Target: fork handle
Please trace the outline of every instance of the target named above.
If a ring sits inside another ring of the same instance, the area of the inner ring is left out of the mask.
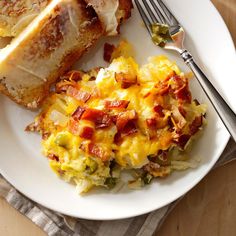
[[[222,121],[236,143],[236,115],[225,101],[223,98],[208,79],[207,77],[196,63],[193,58],[191,54],[186,50],[184,50],[180,53],[184,61],[190,68],[195,75],[202,88],[209,99]]]

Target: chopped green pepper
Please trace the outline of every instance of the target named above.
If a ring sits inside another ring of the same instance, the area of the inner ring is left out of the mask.
[[[105,180],[105,185],[110,189],[114,188],[117,182],[117,179],[112,177],[110,177]]]
[[[55,140],[55,144],[57,144],[57,145],[66,149],[70,148],[69,147],[70,138],[68,133],[59,133],[56,138]]]
[[[89,174],[93,174],[98,169],[98,165],[97,162],[90,158],[86,160],[86,172]]]
[[[146,185],[150,184],[153,178],[153,176],[151,174],[147,173],[142,177],[142,179],[143,181],[145,185]]]
[[[156,23],[151,25],[152,35],[152,39],[155,44],[161,47],[164,47],[166,43],[170,40],[172,40],[170,35],[169,32],[169,26],[167,25]]]

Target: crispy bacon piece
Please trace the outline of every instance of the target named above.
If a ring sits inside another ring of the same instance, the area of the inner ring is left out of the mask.
[[[76,110],[72,115],[73,119],[77,121],[78,121],[82,118],[81,117],[85,110],[86,109],[80,106],[76,109]]]
[[[57,93],[66,92],[70,86],[74,87],[78,87],[78,84],[75,82],[73,81],[63,80],[59,82],[56,84],[56,91]]]
[[[173,74],[160,83],[159,83],[154,87],[158,88],[158,90],[157,95],[161,95],[161,96],[165,95],[169,93],[171,94],[177,99],[181,102],[191,103],[192,98],[189,89],[188,84],[188,80],[185,78],[180,77],[179,75]]]
[[[50,153],[49,155],[48,153],[48,159],[53,160],[59,162],[59,157],[54,154]]]
[[[88,148],[88,150],[90,154],[96,156],[94,157],[102,158],[100,159],[104,160],[105,154],[101,147],[98,146],[98,145],[91,143],[89,143]]]
[[[61,77],[59,82],[56,85],[56,92],[58,93],[62,92],[66,92],[70,86],[74,87],[75,88],[79,88],[77,82],[81,80],[84,74],[82,71],[70,71],[65,75]]]
[[[50,134],[49,132],[43,131],[42,134],[42,138],[43,140],[47,140],[49,138]]]
[[[111,44],[107,43],[105,43],[104,46],[104,52],[103,57],[106,62],[110,63],[112,58],[112,55],[115,49],[115,46]]]
[[[155,105],[153,109],[154,109],[155,113],[160,117],[164,117],[165,116],[163,112],[163,107],[160,105]]]
[[[181,129],[186,125],[187,121],[186,120],[182,115],[177,107],[173,106],[172,107],[172,113],[171,117],[173,118],[173,123],[176,129],[179,130],[177,129]]]
[[[151,92],[148,92],[142,97],[147,98],[151,95]]]
[[[95,157],[99,158],[104,162],[109,160],[109,156],[108,153],[107,153],[102,149],[103,148],[91,142],[88,144],[81,144],[80,148],[85,152],[86,152]]]
[[[122,131],[125,127],[129,121],[138,119],[137,114],[135,110],[127,110],[129,111],[122,112],[118,115],[117,119],[116,124],[118,131]]]
[[[92,139],[92,137],[94,133],[94,128],[89,126],[84,126],[79,124],[78,120],[76,120],[72,118],[71,117],[69,124],[69,131],[73,134],[77,136],[80,136],[81,138],[88,139]]]
[[[100,110],[94,109],[90,109],[90,108],[85,110],[81,117],[81,120],[88,120],[94,122],[97,129],[100,128],[105,128],[111,126],[112,122],[112,118],[106,113]]]
[[[175,74],[170,77],[169,78],[169,82],[168,82],[170,85],[172,92],[178,91],[179,90],[187,86],[188,88],[188,80],[186,78],[182,77],[181,77],[178,75]]]
[[[118,116],[119,115],[112,115],[111,118],[113,123],[116,124]]]
[[[99,158],[104,162],[109,160],[109,156],[102,148],[95,144],[91,143],[88,146],[88,150],[91,155],[95,155],[94,156]]]
[[[166,81],[162,82],[164,83],[158,84],[154,87],[158,88],[157,96],[158,95],[163,96],[167,94],[168,94],[169,90],[170,87]]]
[[[51,134],[48,130],[48,127],[46,127],[44,122],[45,120],[46,115],[47,113],[45,111],[41,113],[35,121],[35,122],[32,123],[25,128],[25,131],[30,132],[37,132],[41,133],[42,137],[43,141],[44,140],[48,139]]]
[[[126,136],[128,136],[137,132],[138,131],[136,126],[134,120],[130,120],[125,126],[121,132],[123,137]]]
[[[108,109],[116,109],[127,108],[130,102],[125,100],[118,100],[110,101],[106,100],[105,103],[105,108]]]
[[[178,108],[179,111],[184,118],[186,118],[187,113],[183,106],[181,105],[179,105]]]
[[[133,85],[135,85],[137,82],[137,76],[133,76],[129,74],[126,74],[122,72],[118,73],[116,73],[115,78],[117,82],[121,82],[121,88],[126,89]]]
[[[79,129],[79,125],[78,121],[72,118],[71,118],[68,125],[68,129],[71,133],[75,135],[79,135],[80,131]]]
[[[114,143],[118,145],[122,142],[123,138],[121,132],[117,132],[114,137]]]
[[[156,137],[157,135],[158,123],[156,118],[148,118],[150,119],[146,119],[146,123],[148,128],[148,132],[149,138],[150,140]]]
[[[173,139],[174,143],[176,143],[183,151],[187,143],[191,137],[191,135],[185,134],[181,135],[176,135],[178,136]]]
[[[120,144],[123,138],[126,136],[132,135],[138,131],[136,126],[135,121],[138,117],[136,111],[132,110],[128,110],[130,111],[123,112],[119,114],[119,115],[115,117],[116,119],[116,124],[118,132],[116,134],[114,138],[114,142],[117,144]]]
[[[191,135],[192,135],[196,134],[202,125],[203,123],[203,117],[201,116],[199,116],[195,118],[193,122],[189,125],[189,127]]]
[[[183,102],[190,103],[191,103],[192,98],[191,93],[188,88],[188,85],[184,85],[183,87],[176,91],[174,93],[177,99]]]
[[[82,138],[87,139],[92,139],[94,133],[94,129],[93,128],[88,126],[83,126],[85,127],[81,127],[80,131],[80,135],[78,135]]]
[[[170,76],[168,76],[165,80],[160,82],[155,85],[155,88],[159,89],[158,90],[157,95],[163,96],[164,95],[168,94],[170,88],[169,81],[172,75]]]
[[[152,139],[156,137],[157,137],[157,130],[160,129],[164,128],[167,124],[167,120],[166,120],[161,117],[155,117],[147,119],[146,118],[146,122],[148,129],[148,134],[150,139]]]
[[[85,91],[82,91],[77,88],[73,87],[74,86],[69,86],[67,89],[66,93],[70,96],[76,98],[76,99],[85,103],[90,99],[91,95],[91,94]]]
[[[25,128],[26,133],[27,132],[40,132],[40,126],[39,122],[34,122],[30,124]]]
[[[134,121],[135,120],[132,120],[128,121],[128,122],[123,129],[123,130],[118,131],[115,136],[114,139],[114,144],[115,142],[118,146],[120,144],[125,136],[128,136],[138,132],[136,125]]]
[[[175,96],[176,98],[182,102],[192,103],[191,102],[192,98],[188,86],[188,80],[185,78],[181,78],[180,76],[176,75],[175,75],[170,78],[171,82],[171,88],[172,92]]]
[[[84,72],[75,70],[71,70],[73,71],[70,71],[65,75],[61,78],[65,80],[68,80],[77,82],[81,80],[82,80],[82,78],[84,74]]]
[[[157,127],[157,120],[154,118],[149,118],[151,119],[146,119],[146,123],[148,127],[152,129],[156,129]]]

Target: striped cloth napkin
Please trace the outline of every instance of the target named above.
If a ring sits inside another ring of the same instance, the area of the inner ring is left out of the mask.
[[[0,175],[0,195],[12,206],[31,220],[50,236],[111,236],[150,236],[157,232],[168,213],[172,210],[179,200],[178,200],[171,204],[151,213],[133,218],[115,221],[93,221],[71,218],[52,211],[30,200],[21,194],[4,179]],[[216,167],[223,165],[236,159],[236,144],[231,139],[224,152],[216,165]]]

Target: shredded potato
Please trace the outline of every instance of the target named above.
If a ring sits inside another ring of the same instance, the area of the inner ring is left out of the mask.
[[[153,178],[169,176],[173,170],[183,170],[196,167],[195,163],[191,162],[186,150],[188,145],[204,126],[206,107],[193,100],[189,88],[189,81],[175,64],[163,56],[151,57],[147,64],[140,68],[133,58],[126,55],[114,59],[108,68],[102,68],[86,73],[78,71],[73,71],[62,77],[56,86],[56,90],[48,99],[41,112],[36,118],[35,124],[30,126],[30,130],[40,131],[43,138],[42,145],[44,155],[48,157],[52,169],[64,180],[74,182],[77,186],[77,190],[81,193],[89,191],[93,186],[100,186],[112,188],[120,181],[120,172],[125,169],[137,171],[136,179],[128,184],[132,187],[140,187],[151,182]],[[122,49],[115,52],[120,56]]]

